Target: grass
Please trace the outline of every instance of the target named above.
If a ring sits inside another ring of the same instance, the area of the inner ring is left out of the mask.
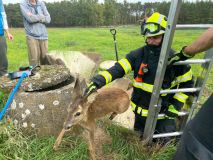
[[[54,137],[39,138],[34,135],[29,137],[22,134],[22,132],[14,127],[8,119],[4,119],[0,125],[0,160],[32,160],[77,160],[75,159],[84,160],[88,159],[87,154],[86,145],[81,136],[77,136],[71,135],[66,137],[63,141],[61,148],[58,152],[54,152],[52,149],[55,139]],[[49,38],[49,51],[72,51],[95,52],[101,55],[102,60],[115,59],[115,54],[113,38],[108,28],[48,28]],[[103,146],[104,154],[116,160],[170,160],[176,149],[175,145],[171,144],[165,147],[159,149],[159,147],[155,146],[149,150],[142,147],[137,134],[131,131],[129,131],[121,127],[118,127],[106,121],[101,121],[99,125],[103,125],[107,132],[112,138],[112,143]],[[15,38],[13,42],[8,42],[9,71],[15,71],[21,66],[27,66],[28,62],[27,49],[24,29],[21,28],[17,29],[10,29]],[[140,34],[139,26],[132,26],[130,27],[117,27],[117,35],[116,35],[119,58],[123,58],[129,52],[144,45],[144,39]],[[175,32],[175,36],[173,42],[173,48],[178,51],[184,46],[189,44],[199,36],[204,30],[179,30]],[[207,91],[203,100],[204,101],[213,89],[213,74],[211,70],[209,79],[206,86]],[[5,96],[0,90],[0,106],[1,108],[6,101]],[[197,65],[193,65],[192,69],[195,75],[200,74],[200,67]],[[202,57],[202,54],[195,57],[198,58]]]
[[[72,135],[66,136],[63,140],[61,145],[59,151],[55,152],[52,149],[55,139],[54,137],[38,138],[34,135],[29,137],[30,136],[24,136],[21,131],[15,128],[10,122],[10,120],[4,121],[4,125],[0,125],[0,160],[56,160],[77,160],[75,159],[84,160],[88,160],[87,154],[86,145],[85,141],[83,141],[81,136]],[[113,124],[107,120],[102,120],[104,121],[99,121],[99,126],[104,126],[107,132],[113,138],[111,144],[107,144],[103,145],[104,155],[110,159],[117,160],[170,160],[172,157],[176,148],[172,143],[169,146],[159,149],[159,146],[155,146],[149,150],[143,147],[141,142],[138,137],[137,134],[124,128],[118,126]]]

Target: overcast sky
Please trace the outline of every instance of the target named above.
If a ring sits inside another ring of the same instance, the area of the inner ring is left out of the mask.
[[[143,2],[141,3],[150,2],[158,2],[156,1],[160,2],[158,1],[164,1],[162,0],[127,0],[127,2]],[[23,0],[3,0],[4,5],[5,4],[12,3],[18,3]],[[60,0],[44,0],[43,1],[47,2],[51,2],[62,1]],[[117,0],[117,2],[123,2],[123,0]],[[105,0],[99,0],[99,2],[103,2]],[[189,1],[197,1],[195,0],[186,0]],[[168,1],[170,0],[166,0]]]

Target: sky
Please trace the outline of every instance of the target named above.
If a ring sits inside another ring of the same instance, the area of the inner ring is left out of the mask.
[[[132,2],[130,3],[135,2],[143,2],[141,3],[150,2],[155,2],[159,1],[157,2],[162,1],[164,0],[127,0],[127,2]],[[12,3],[18,3],[22,0],[3,0],[4,5],[5,4]],[[49,2],[53,2],[62,1],[60,0],[44,0],[42,1]],[[117,0],[117,2],[123,2],[123,0]],[[103,2],[105,0],[99,0],[99,2]],[[194,0],[186,0],[189,1],[196,1]],[[168,1],[170,0],[166,0]]]

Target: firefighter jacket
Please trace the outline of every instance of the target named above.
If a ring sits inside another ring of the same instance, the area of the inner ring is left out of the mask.
[[[126,58],[119,60],[116,64],[106,71],[102,71],[91,80],[99,88],[105,85],[118,78],[120,78],[131,71],[135,72],[134,73],[133,87],[133,91],[131,99],[131,103],[132,109],[136,114],[143,116],[147,116],[148,112],[148,109],[150,101],[157,68],[158,62],[159,60],[161,47],[151,47],[147,45],[137,49],[133,51],[126,55]],[[163,82],[162,89],[188,88],[194,87],[193,86],[191,67],[188,65],[179,65],[175,66],[167,67],[165,75]],[[189,93],[176,93],[174,94],[165,94],[161,95],[162,101],[162,105],[161,110],[162,114],[169,105],[173,105],[178,112],[181,109],[188,97]],[[141,64],[142,63],[147,64],[148,68],[148,72],[144,74],[142,78],[142,82],[135,81]],[[174,50],[170,50],[170,54],[174,54]]]

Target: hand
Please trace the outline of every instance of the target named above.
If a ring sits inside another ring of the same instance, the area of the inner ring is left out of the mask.
[[[164,113],[167,115],[165,116],[171,117],[175,117],[173,118],[178,117],[178,115],[179,111],[175,109],[177,108],[174,107],[174,105],[170,104],[167,108]]]
[[[11,32],[7,32],[7,36],[9,40],[13,40],[14,38],[12,34],[9,33]]]
[[[172,65],[174,63],[179,61],[183,61],[187,59],[194,57],[189,55],[188,55],[183,52],[183,51],[186,46],[184,46],[181,50],[180,52],[175,54],[170,57],[169,57],[168,61],[168,65]]]
[[[91,82],[86,89],[84,93],[84,96],[88,97],[86,96],[88,96],[97,90],[97,87],[94,82]]]
[[[28,16],[32,16],[32,13],[30,12],[27,13]]]

